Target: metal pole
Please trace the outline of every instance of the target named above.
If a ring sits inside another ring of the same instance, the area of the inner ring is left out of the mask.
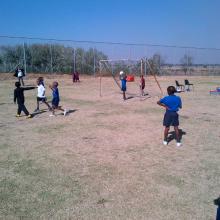
[[[25,76],[26,74],[26,59],[25,46],[25,42],[23,42],[23,54],[24,66]]]
[[[144,66],[145,78],[147,74],[146,71],[147,65],[146,65],[146,57],[144,61],[145,61],[144,64]]]
[[[53,64],[52,51],[52,47],[50,43],[50,63],[51,69],[51,73],[53,73]]]
[[[76,52],[74,47],[73,52],[73,63],[74,61],[73,66],[73,70],[75,74],[76,71]]]
[[[102,96],[102,87],[101,89],[102,85],[101,86],[102,82],[102,70],[101,61],[99,61],[99,69],[100,77],[100,81],[99,94],[101,98]]]
[[[94,76],[96,76],[96,55],[95,57],[96,54],[95,53],[96,51],[94,47],[93,49],[93,68]]]
[[[143,59],[141,59],[141,75],[143,75]]]

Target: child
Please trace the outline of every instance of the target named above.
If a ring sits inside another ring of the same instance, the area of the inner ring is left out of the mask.
[[[24,69],[19,67],[19,65],[15,71],[14,77],[15,75],[18,79],[21,84],[22,82],[22,86],[24,86],[24,83],[23,78],[25,75]]]
[[[142,74],[140,77],[140,86],[141,96],[144,96],[145,95],[144,91],[145,85],[145,80]]]
[[[126,98],[126,93],[125,95],[126,89],[126,84],[127,82],[126,77],[127,79],[126,73],[125,75],[123,71],[120,71],[121,86],[121,89],[123,93],[123,99],[125,102]]]
[[[65,110],[60,107],[62,106],[59,106],[59,100],[60,102],[59,93],[58,86],[58,82],[53,82],[52,86],[48,86],[51,88],[52,92],[52,97],[53,95],[52,102],[52,114],[49,116],[55,116],[55,111],[56,109],[60,110],[64,112],[64,116],[66,116],[67,112],[66,108]]]
[[[38,112],[39,110],[39,103],[40,101],[45,104],[48,108],[50,111],[51,109],[51,108],[49,104],[47,103],[45,94],[45,90],[46,90],[44,86],[44,81],[43,77],[39,77],[37,80],[37,109],[36,107],[35,112]]]
[[[167,141],[168,135],[168,131],[169,133],[170,126],[174,126],[175,133],[176,135],[177,147],[180,147],[181,145],[179,134],[179,128],[178,130],[179,122],[179,116],[177,112],[178,112],[179,108],[182,108],[182,103],[181,98],[173,94],[177,91],[176,90],[174,86],[169,86],[167,89],[168,96],[165,97],[158,101],[157,104],[164,107],[166,110],[164,117],[163,124],[165,126],[164,135],[164,139],[163,144],[166,145],[168,144],[168,139]]]
[[[27,117],[27,118],[31,118],[32,116],[28,111],[25,106],[24,103],[25,102],[24,93],[25,90],[31,90],[37,88],[35,87],[26,87],[28,88],[21,87],[21,83],[19,82],[15,82],[15,86],[16,88],[14,90],[14,102],[15,104],[17,100],[18,108],[16,117],[21,117],[21,111],[23,111]]]

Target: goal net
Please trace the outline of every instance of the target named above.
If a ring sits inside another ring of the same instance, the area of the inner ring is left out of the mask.
[[[100,96],[114,96],[121,93],[120,71],[127,75],[127,89],[126,94],[131,97],[135,98],[141,96],[140,85],[140,76],[143,75],[145,79],[145,83],[146,87],[145,92],[146,96],[148,94],[152,96],[158,96],[162,92],[158,88],[159,83],[157,80],[155,75],[153,75],[152,70],[149,69],[148,64],[145,60],[136,60],[122,59],[118,60],[99,60],[100,79],[100,83],[99,90]],[[129,80],[129,78],[133,79],[135,80]],[[156,84],[155,82],[156,79]]]

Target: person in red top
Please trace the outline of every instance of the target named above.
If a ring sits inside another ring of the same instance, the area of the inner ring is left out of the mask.
[[[140,77],[140,86],[141,96],[144,96],[145,95],[144,91],[145,85],[145,80],[142,74]]]

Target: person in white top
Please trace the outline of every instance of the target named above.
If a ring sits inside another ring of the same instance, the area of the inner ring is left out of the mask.
[[[51,107],[48,103],[46,98],[45,93],[46,90],[44,86],[44,81],[43,77],[39,77],[37,80],[37,109],[36,107],[35,112],[38,112],[40,110],[39,107],[40,102],[44,103],[48,108],[51,111],[52,108]]]
[[[15,71],[15,72],[14,76],[17,77],[22,86],[24,86],[23,76],[24,77],[25,76],[25,72],[23,68],[21,68],[18,66]]]

